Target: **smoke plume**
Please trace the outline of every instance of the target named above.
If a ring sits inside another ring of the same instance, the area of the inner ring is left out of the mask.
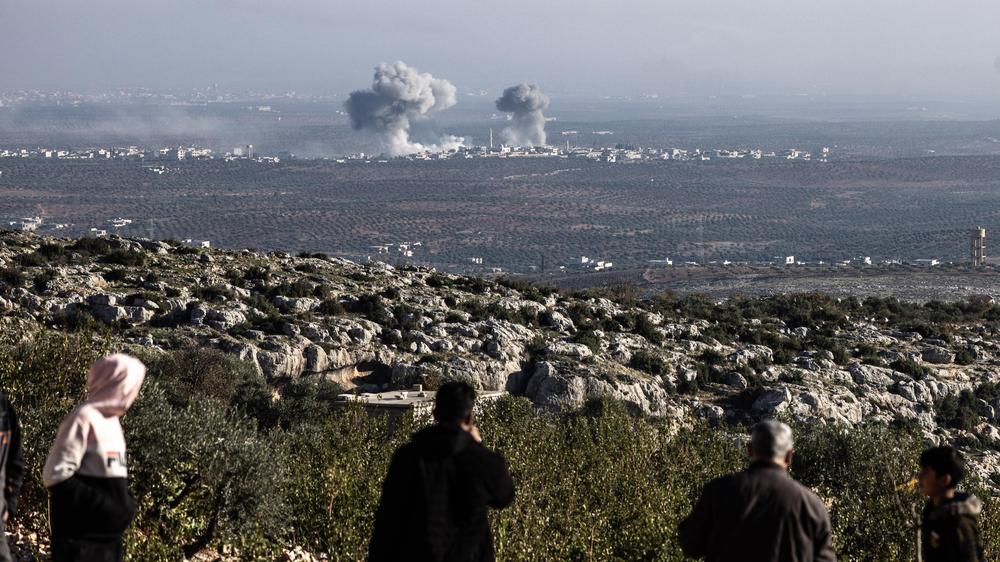
[[[994,61],[994,69],[998,72],[1000,72],[1000,56],[997,56]]]
[[[537,85],[523,83],[505,89],[502,96],[496,100],[496,108],[500,111],[511,113],[512,125],[500,132],[506,143],[518,146],[544,146],[546,141],[545,124],[545,118],[542,112],[549,104],[549,97],[540,91]]]
[[[450,135],[429,134],[433,127],[420,127],[430,139],[411,139],[411,125],[427,118],[432,113],[446,109],[456,104],[456,87],[447,80],[436,78],[428,73],[421,73],[401,61],[391,65],[382,62],[376,67],[371,89],[352,92],[344,104],[354,130],[369,130],[376,134],[384,151],[393,156],[405,155],[423,151],[445,151],[461,146],[464,139]]]

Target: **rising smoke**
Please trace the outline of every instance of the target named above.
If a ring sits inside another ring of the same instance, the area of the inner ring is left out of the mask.
[[[427,119],[430,114],[456,105],[456,87],[447,80],[436,78],[428,73],[421,73],[400,61],[390,65],[383,62],[376,67],[371,89],[352,92],[345,104],[353,129],[374,131],[384,151],[393,156],[405,155],[423,151],[445,151],[461,146],[464,139],[450,135],[428,134],[429,139],[411,139],[411,125],[418,121]],[[432,131],[431,127],[421,127],[422,131]]]
[[[540,91],[537,85],[523,83],[505,89],[502,96],[495,101],[497,109],[511,114],[512,124],[501,132],[502,137],[507,143],[518,146],[544,146],[546,141],[545,124],[545,118],[542,112],[549,106],[549,97]]]

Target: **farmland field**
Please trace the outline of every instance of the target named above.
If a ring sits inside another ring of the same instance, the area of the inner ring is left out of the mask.
[[[42,215],[48,224],[68,222],[67,235],[86,234],[91,227],[107,228],[106,220],[118,216],[134,219],[133,225],[117,230],[122,235],[206,239],[219,246],[314,251],[352,257],[372,255],[372,245],[421,242],[409,260],[455,270],[470,270],[470,258],[483,257],[483,266],[523,272],[544,266],[550,271],[585,256],[613,261],[616,267],[642,267],[650,260],[764,260],[792,254],[803,260],[838,260],[864,255],[876,260],[928,258],[963,260],[967,252],[967,231],[979,224],[992,229],[1000,223],[1000,156],[974,155],[797,162],[781,160],[605,164],[578,159],[478,159],[431,162],[345,163],[321,160],[293,160],[276,164],[212,161],[175,162],[160,176],[139,162],[0,159],[0,218]],[[399,255],[381,256],[392,263]]]

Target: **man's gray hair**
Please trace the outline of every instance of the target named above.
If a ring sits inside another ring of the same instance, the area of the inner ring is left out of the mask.
[[[750,445],[755,457],[763,459],[775,459],[783,457],[794,447],[792,429],[787,424],[774,420],[765,420],[754,425],[751,431],[751,440]]]

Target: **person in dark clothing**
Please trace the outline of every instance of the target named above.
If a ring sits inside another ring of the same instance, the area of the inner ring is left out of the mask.
[[[19,495],[23,481],[24,464],[22,454],[20,428],[16,412],[6,396],[0,393],[0,479],[4,484],[1,509],[2,515],[3,531],[0,535],[0,562],[10,562],[12,558],[6,535],[6,526],[10,517],[16,515]]]
[[[831,526],[827,509],[814,493],[791,478],[787,472],[792,456],[792,431],[786,424],[769,420],[753,426],[749,450],[751,461],[749,468],[741,472],[716,479],[707,484],[693,511],[679,526],[679,542],[685,554],[692,557],[703,557],[708,562],[738,561],[749,562],[828,562],[836,560],[831,543]]]
[[[918,476],[920,490],[929,500],[922,512],[921,533],[921,549],[924,562],[986,562],[978,525],[978,517],[982,509],[981,501],[973,495],[956,491],[955,486],[964,478],[965,470],[958,452],[951,447],[934,447],[923,452],[920,459],[921,470]]]
[[[495,558],[487,508],[505,508],[514,500],[514,486],[503,457],[483,446],[473,416],[476,395],[473,387],[461,382],[448,382],[439,389],[436,396],[434,414],[437,423],[416,433],[408,444],[402,446],[394,454],[384,483],[368,554],[369,562],[405,561],[422,562],[492,562]]]

